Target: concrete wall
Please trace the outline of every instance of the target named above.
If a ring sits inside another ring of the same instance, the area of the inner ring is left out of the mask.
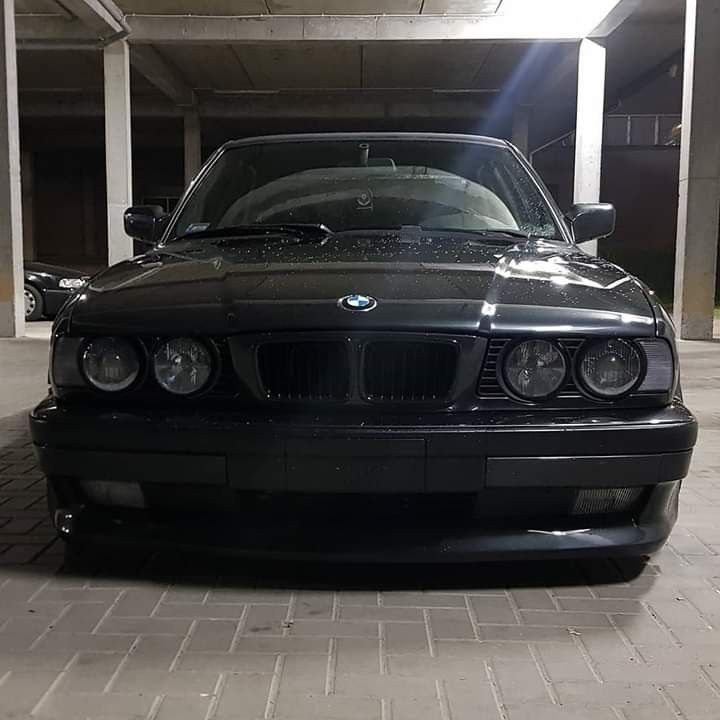
[[[612,237],[600,243],[600,255],[616,262],[648,283],[666,302],[671,303],[673,288],[675,234],[677,211],[679,147],[607,147],[603,148],[603,161],[601,199],[615,204],[618,214],[617,229]],[[571,204],[573,147],[550,149],[536,156],[536,168],[554,191],[561,208],[566,209]]]

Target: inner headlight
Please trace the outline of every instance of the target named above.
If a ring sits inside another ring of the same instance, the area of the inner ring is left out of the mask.
[[[209,383],[213,370],[213,357],[207,346],[202,342],[189,338],[176,338],[163,342],[155,351],[153,357],[153,373],[160,386],[169,392],[178,395],[189,395],[200,391]]]
[[[561,388],[567,375],[567,366],[564,354],[555,343],[545,340],[526,340],[514,346],[505,358],[503,370],[506,383],[515,395],[530,400],[537,400],[549,397]]]
[[[93,387],[106,392],[117,392],[129,388],[136,380],[140,372],[140,361],[137,351],[132,343],[124,338],[116,337],[99,337],[91,340],[84,346],[82,354],[82,368],[86,379]]]
[[[578,374],[581,382],[589,392],[599,397],[609,399],[620,397],[633,389],[640,380],[643,370],[643,364],[640,352],[633,342],[620,339],[609,339],[592,342],[582,349],[578,361]]]

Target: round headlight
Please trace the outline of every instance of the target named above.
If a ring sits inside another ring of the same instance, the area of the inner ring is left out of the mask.
[[[513,347],[507,355],[504,362],[504,376],[507,384],[514,394],[524,399],[535,400],[546,398],[558,391],[564,383],[567,373],[567,367],[565,357],[559,347],[550,341],[542,340],[526,340]]]
[[[579,359],[578,372],[581,382],[589,392],[602,398],[612,399],[623,395],[631,390],[639,381],[642,375],[643,365],[640,353],[634,344],[628,341],[619,339],[593,341],[582,350]]]
[[[101,337],[90,340],[84,347],[82,354],[82,368],[86,379],[93,387],[106,392],[118,392],[128,388],[137,380],[140,370],[140,362],[137,351],[131,342],[123,338],[115,337]]]
[[[211,352],[204,343],[190,338],[175,338],[162,343],[155,351],[153,357],[153,369],[155,377],[160,386],[169,392],[178,395],[189,395],[200,391],[207,385],[211,377],[213,369],[213,362]]]

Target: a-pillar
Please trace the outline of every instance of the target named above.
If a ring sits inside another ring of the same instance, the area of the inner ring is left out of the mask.
[[[513,144],[521,153],[527,157],[529,153],[529,137],[530,115],[531,107],[524,105],[516,108],[513,116],[512,129],[512,136],[511,140]]]
[[[193,108],[187,108],[184,113],[184,164],[185,184],[188,185],[200,169],[202,162],[201,137],[201,127],[199,115],[197,109]]]
[[[0,337],[22,337],[25,332],[23,288],[23,247],[18,110],[16,51],[14,11],[14,0],[0,0]]]
[[[108,235],[108,264],[112,265],[133,255],[133,241],[125,234],[123,224],[123,215],[126,208],[132,204],[132,153],[131,130],[130,69],[129,47],[126,41],[121,40],[104,47],[105,132]]]
[[[606,64],[606,48],[594,40],[585,38],[581,41],[579,51],[578,72],[577,107],[575,142],[574,186],[573,199],[574,203],[595,203],[600,201],[601,168],[604,112],[604,95]],[[597,254],[597,240],[583,243],[582,248],[591,254]]]
[[[717,128],[720,110],[720,0],[687,0],[686,6],[682,122],[679,181],[679,197],[674,296],[674,317],[681,338],[692,340],[712,339],[716,275],[720,197],[720,133]]]

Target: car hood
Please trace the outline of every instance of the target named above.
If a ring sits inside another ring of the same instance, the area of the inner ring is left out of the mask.
[[[97,332],[223,335],[227,333],[305,330],[396,330],[457,333],[482,333],[541,332],[550,334],[582,332],[653,336],[655,317],[641,284],[617,266],[562,243],[531,241],[509,245],[481,242],[464,237],[366,236],[351,235],[334,236],[321,243],[263,238],[238,241],[235,246],[218,248],[207,241],[176,243],[112,267],[94,278],[72,307],[71,323],[73,333]],[[338,299],[355,292],[375,297],[379,305],[371,312],[348,312],[339,306]]]
[[[79,278],[86,277],[88,274],[75,269],[38,262],[26,262],[24,268],[26,272],[52,275],[61,278]]]

